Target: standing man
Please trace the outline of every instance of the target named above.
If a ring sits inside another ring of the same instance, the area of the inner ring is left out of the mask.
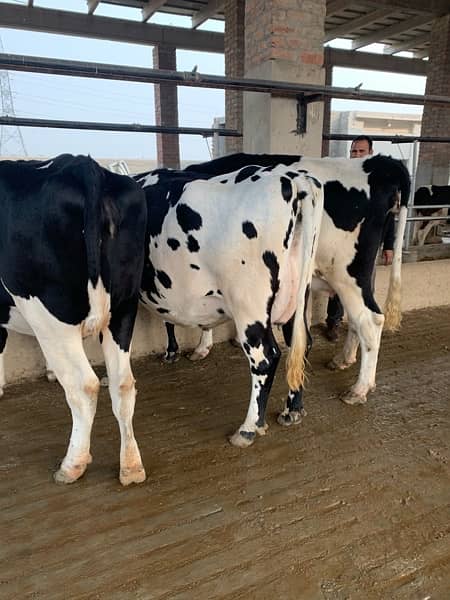
[[[328,300],[325,336],[329,341],[334,342],[338,340],[338,332],[344,313],[343,307],[337,294],[335,294]],[[393,259],[393,251],[395,235],[395,223],[393,215],[390,213],[386,221],[382,252],[383,260],[383,264],[390,265]],[[350,158],[362,158],[373,154],[373,140],[368,136],[362,135],[354,138],[351,145],[350,152]]]

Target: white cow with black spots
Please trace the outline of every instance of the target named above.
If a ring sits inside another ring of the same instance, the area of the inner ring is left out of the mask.
[[[400,286],[402,243],[406,221],[407,205],[410,188],[410,176],[401,161],[380,155],[362,159],[314,159],[292,155],[260,155],[236,154],[186,168],[186,172],[218,182],[232,190],[238,180],[246,176],[251,179],[266,176],[282,175],[290,177],[297,173],[309,173],[324,184],[324,213],[316,257],[314,285],[338,293],[348,315],[349,325],[348,334],[343,350],[334,357],[329,366],[334,369],[346,369],[356,361],[357,349],[361,344],[361,364],[358,380],[342,398],[348,404],[365,403],[369,392],[375,388],[376,368],[383,324],[390,329],[397,329],[400,323]],[[388,299],[383,316],[373,296],[372,275],[388,212],[400,212]],[[303,407],[300,390],[289,394],[285,409],[278,419],[284,425],[300,422]],[[200,344],[204,357],[212,343],[211,332],[205,331]],[[289,343],[290,329],[289,323],[284,326],[285,339]],[[172,337],[172,346],[177,341]]]
[[[313,271],[315,253],[323,210],[323,188],[318,181],[301,173],[250,178],[237,174],[233,186],[202,180],[187,173],[160,170],[140,179],[146,194],[148,206],[147,251],[142,284],[141,299],[149,309],[171,323],[208,328],[230,319],[235,323],[238,337],[250,365],[252,385],[250,402],[246,418],[231,439],[234,445],[242,447],[250,445],[258,434],[263,435],[266,430],[265,413],[267,400],[281,353],[272,332],[272,324],[292,323],[292,341],[288,362],[288,382],[293,393],[301,388],[303,381],[303,363],[309,335],[304,317]]]

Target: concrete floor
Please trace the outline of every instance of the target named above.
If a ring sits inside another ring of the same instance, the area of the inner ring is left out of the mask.
[[[249,379],[247,365],[240,351],[226,343],[216,345],[206,362],[191,364],[184,358],[171,367],[151,358],[134,364],[139,393],[134,425],[149,478],[143,485],[123,489],[118,482],[118,433],[106,391],[102,390],[93,435],[93,462],[83,479],[69,488],[52,483],[52,473],[65,450],[70,428],[70,416],[60,387],[42,380],[7,387],[0,403],[0,599],[141,599],[199,600],[222,599],[339,600],[350,599],[448,600],[450,594],[450,307],[409,312],[405,317],[401,333],[384,335],[378,373],[378,387],[365,406],[348,407],[336,398],[357,378],[355,368],[343,373],[328,372],[324,367],[334,348],[316,333],[305,403],[308,414],[301,425],[285,430],[274,422],[286,390],[282,368],[275,383],[268,414],[269,433],[244,452],[229,445],[226,438],[243,420],[248,405]]]

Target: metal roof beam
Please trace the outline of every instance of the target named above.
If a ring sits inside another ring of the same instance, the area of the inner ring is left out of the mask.
[[[349,20],[342,24],[327,31],[326,32],[324,40],[326,42],[336,38],[343,37],[353,32],[393,13],[396,9],[389,8],[385,7],[365,14],[358,18]]]
[[[352,49],[355,50],[373,43],[387,39],[404,32],[414,29],[431,21],[432,19],[429,14],[424,14],[404,20],[378,31],[359,37],[352,42]]]
[[[164,5],[166,0],[149,0],[146,4],[142,6],[142,21],[145,22],[160,8]]]
[[[0,27],[37,31],[49,33],[84,37],[147,45],[169,44],[177,48],[203,52],[224,53],[224,37],[222,33],[206,31],[198,31],[185,28],[163,26],[154,24],[136,22],[131,20],[126,21],[114,18],[36,7],[30,8],[26,6],[16,5],[0,2]]]
[[[212,17],[223,8],[224,0],[209,0],[208,4],[204,8],[200,10],[192,16],[192,28],[196,28],[202,24],[207,20]]]
[[[374,0],[366,0],[361,2],[357,2],[354,0],[327,0],[326,7],[326,12],[327,16],[338,13],[351,7],[355,5],[359,7],[363,6],[371,7],[380,5]]]

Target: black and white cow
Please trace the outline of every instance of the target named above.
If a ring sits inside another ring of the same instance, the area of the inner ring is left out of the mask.
[[[96,409],[99,381],[84,352],[82,338],[88,335],[100,335],[107,370],[113,411],[119,423],[121,437],[120,460],[120,480],[124,485],[145,480],[145,473],[133,431],[132,419],[135,401],[135,384],[130,365],[130,344],[137,309],[144,258],[144,245],[146,221],[146,202],[141,188],[131,178],[111,173],[101,167],[90,157],[62,155],[48,161],[0,161],[0,354],[4,349],[8,329],[36,336],[49,366],[64,389],[72,415],[72,431],[66,455],[54,478],[59,482],[70,483],[82,476],[90,460],[90,435]],[[0,388],[4,379],[2,363]]]
[[[323,210],[323,187],[317,180],[302,173],[290,172],[250,176],[247,168],[235,174],[232,185],[203,180],[197,174],[159,170],[139,179],[145,190],[148,206],[147,254],[144,268],[141,299],[150,310],[170,323],[208,328],[232,318],[236,326],[237,335],[250,364],[252,384],[250,402],[246,419],[231,438],[232,444],[242,447],[250,445],[258,434],[262,435],[266,432],[265,412],[267,400],[280,356],[280,351],[272,332],[272,324],[288,324],[292,341],[288,358],[287,379],[293,395],[303,384],[303,362],[309,335],[304,316],[312,277],[314,258]]]
[[[441,221],[436,220],[414,221],[414,230],[412,238],[412,243],[420,246],[424,245],[431,230],[440,224],[445,224],[448,216],[448,208],[432,208],[437,206],[450,204],[450,186],[441,186],[431,185],[429,186],[423,186],[418,188],[415,193],[413,203],[416,206],[429,206],[429,209],[418,209],[414,216],[432,217],[444,217]]]
[[[250,179],[268,174],[290,176],[294,173],[308,172],[324,184],[325,209],[320,234],[316,262],[315,280],[319,287],[337,292],[349,317],[348,335],[343,350],[334,357],[330,364],[333,369],[345,369],[355,362],[359,343],[361,343],[361,366],[358,381],[343,398],[347,404],[366,403],[367,393],[375,388],[375,375],[382,328],[397,329],[400,323],[400,288],[402,241],[405,227],[410,186],[410,176],[400,161],[381,155],[362,159],[313,159],[289,155],[259,155],[235,154],[205,163],[190,166],[185,170],[192,174],[198,173],[200,177],[210,177],[231,189],[235,184],[237,168],[242,179],[244,172]],[[400,214],[388,298],[385,309],[386,320],[374,299],[371,280],[377,254],[388,212],[400,210]],[[278,421],[286,426],[299,421],[301,396],[290,394],[285,408]],[[211,332],[205,331],[200,346],[207,352],[212,343]],[[171,342],[174,349],[174,335]]]

